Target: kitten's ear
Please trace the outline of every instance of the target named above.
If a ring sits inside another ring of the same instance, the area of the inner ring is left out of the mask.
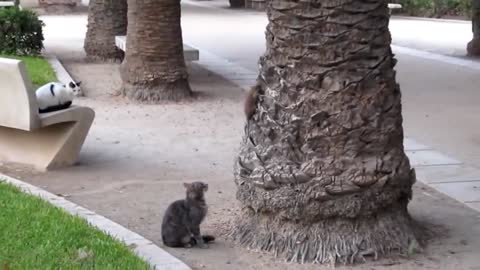
[[[72,82],[70,82],[69,85],[70,88],[75,88],[75,84]]]
[[[80,86],[82,82],[82,81],[79,81],[75,83],[77,84],[75,85]]]
[[[183,183],[184,187],[187,189],[192,185],[188,183]]]

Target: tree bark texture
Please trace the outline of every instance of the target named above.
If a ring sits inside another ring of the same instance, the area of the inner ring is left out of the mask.
[[[126,35],[127,27],[127,0],[91,0],[89,6],[89,10],[87,32],[84,47],[88,60],[115,61],[121,61],[124,56],[124,52],[116,47],[115,42],[115,36],[122,35]]]
[[[269,22],[266,33],[267,51],[260,59],[259,94],[254,115],[246,124],[246,131],[234,169],[237,197],[243,207],[230,234],[234,240],[251,249],[270,252],[289,261],[324,263],[353,263],[370,255],[376,257],[398,252],[406,252],[408,248],[418,243],[414,224],[406,209],[411,197],[415,174],[404,151],[400,89],[395,78],[395,61],[390,47],[389,14],[386,0],[308,0],[302,1],[272,0],[266,5]]]
[[[128,98],[145,103],[158,103],[164,101],[177,101],[191,97],[192,94],[188,80],[188,74],[184,58],[182,34],[180,22],[180,16],[181,12],[180,1],[176,0],[129,0],[128,18],[129,22],[127,34],[126,55],[121,67],[121,74],[123,82],[123,92]]]
[[[480,0],[472,0],[472,27],[473,37],[471,41],[467,44],[467,54],[470,56],[480,56]]]

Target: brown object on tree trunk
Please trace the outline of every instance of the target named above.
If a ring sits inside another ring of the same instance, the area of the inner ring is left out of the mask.
[[[362,261],[367,256],[378,257],[397,252],[406,252],[417,243],[416,227],[407,210],[416,176],[404,151],[400,89],[395,79],[395,61],[390,47],[391,39],[388,27],[389,13],[386,1],[347,1],[325,0],[287,1],[276,0],[268,2],[267,11],[269,22],[266,33],[267,51],[260,60],[261,69],[258,84],[267,89],[257,101],[254,116],[250,121],[234,168],[237,198],[243,206],[231,232],[231,237],[240,244],[254,250],[266,251],[291,261],[302,262],[329,263]]]
[[[133,100],[145,103],[159,103],[163,101],[177,101],[189,98],[193,95],[188,81],[188,74],[184,58],[182,34],[180,23],[180,1],[176,0],[128,0],[128,22],[129,20],[127,35],[126,54],[120,70],[123,83],[123,94]]]
[[[256,110],[256,105],[258,98],[260,90],[261,92],[261,88],[258,84],[249,90],[245,99],[244,107],[244,111],[247,119],[248,120],[252,117]]]
[[[84,43],[84,47],[88,60],[93,61],[99,60],[102,61],[121,61],[124,56],[124,52],[116,47],[115,42],[115,36],[122,35],[126,35],[127,27],[127,0],[91,0],[89,6],[88,22],[86,38]]]

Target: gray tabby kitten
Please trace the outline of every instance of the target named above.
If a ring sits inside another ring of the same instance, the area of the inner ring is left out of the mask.
[[[169,205],[163,218],[162,225],[162,240],[165,245],[169,247],[183,247],[188,248],[196,245],[202,248],[206,248],[208,247],[207,243],[215,240],[215,237],[207,235],[202,236],[200,233],[200,225],[207,213],[207,207],[204,194],[208,189],[208,184],[201,182],[195,182],[193,183],[184,183],[184,187],[186,188],[186,199],[176,201]]]

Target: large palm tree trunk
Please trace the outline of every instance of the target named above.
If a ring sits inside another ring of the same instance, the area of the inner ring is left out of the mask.
[[[267,10],[269,21],[266,33],[267,51],[260,60],[261,68],[258,83],[260,89],[255,112],[247,123],[246,132],[235,167],[235,182],[237,186],[237,198],[243,206],[232,232],[233,239],[250,248],[271,252],[292,261],[325,263],[350,262],[368,255],[379,256],[392,252],[403,251],[417,243],[413,223],[407,211],[407,205],[411,197],[415,175],[404,152],[400,89],[395,80],[395,61],[390,47],[391,39],[388,27],[389,18],[387,4],[385,0],[369,1],[365,0],[345,1],[328,0],[320,1],[273,0],[268,2]]]
[[[468,43],[467,48],[467,54],[471,56],[480,56],[480,0],[472,0],[472,25],[473,39]]]
[[[115,36],[120,35],[126,35],[127,27],[127,0],[91,0],[89,6],[89,10],[87,32],[84,47],[87,57],[90,60],[114,61],[123,60],[124,52],[117,48],[115,44]]]
[[[126,55],[121,67],[124,94],[131,99],[147,103],[156,103],[166,100],[177,101],[191,96],[192,93],[188,82],[188,76],[183,51],[182,33],[180,23],[180,1],[176,0],[128,0],[129,7],[128,18],[129,22],[127,36]]]

